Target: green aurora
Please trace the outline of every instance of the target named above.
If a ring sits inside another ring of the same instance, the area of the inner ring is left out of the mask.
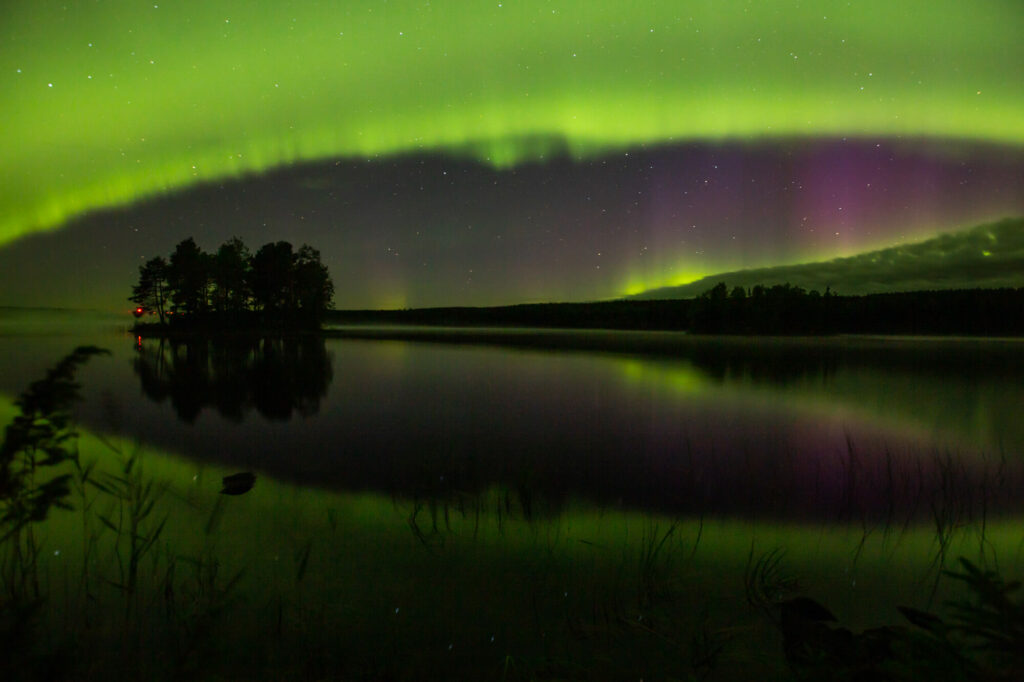
[[[966,287],[992,288],[1019,287],[1024,269],[1024,217],[980,225],[970,229],[944,234],[922,241],[825,261],[732,271],[701,278],[687,284],[643,290],[636,294],[637,299],[688,298],[697,296],[723,281],[728,286],[752,287],[788,284],[822,292],[829,288],[841,294],[858,295],[904,291],[953,289]]]
[[[0,96],[4,149],[0,172],[0,246],[83,213],[207,181],[259,172],[295,162],[340,157],[367,157],[425,150],[473,156],[500,168],[562,152],[582,157],[610,150],[682,141],[836,136],[962,139],[1020,147],[1024,141],[1024,43],[1020,39],[1024,7],[1016,0],[913,0],[714,2],[549,2],[545,1],[284,3],[119,1],[99,3],[23,0],[6,4],[0,43]]]

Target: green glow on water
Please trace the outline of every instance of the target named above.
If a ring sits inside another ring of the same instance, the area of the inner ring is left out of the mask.
[[[656,389],[667,386],[674,393],[685,395],[694,395],[707,394],[712,387],[712,383],[705,374],[688,364],[676,363],[655,363],[635,358],[622,358],[615,361],[629,383],[645,389]]]
[[[84,4],[21,0],[5,6],[4,39],[0,46],[0,96],[4,149],[0,181],[0,244],[88,211],[207,181],[258,172],[297,161],[435,150],[473,156],[500,168],[563,153],[579,158],[615,149],[685,140],[822,136],[924,136],[1024,144],[1024,91],[1019,87],[1024,54],[1019,35],[1021,7],[1013,0],[966,3],[951,0],[719,3],[650,2],[641,7],[622,2],[349,2],[345,3],[113,2]]]

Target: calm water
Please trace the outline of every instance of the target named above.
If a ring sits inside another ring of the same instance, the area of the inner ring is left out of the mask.
[[[136,338],[126,332],[124,319],[0,311],[0,414],[12,414],[9,401],[77,344],[95,344],[111,350],[81,370],[81,451],[107,489],[76,488],[70,511],[53,513],[39,529],[38,571],[45,599],[38,640],[81,653],[75,669],[122,679],[185,679],[206,672],[250,679],[789,679],[774,620],[747,602],[752,560],[779,558],[778,580],[766,579],[768,599],[803,594],[826,604],[844,625],[859,629],[904,622],[895,605],[931,610],[964,594],[962,585],[942,572],[962,556],[1016,578],[1024,565],[1021,525],[1024,483],[1024,343],[1017,341],[869,339],[714,339],[600,332],[433,332],[435,341],[330,338],[178,344]],[[139,565],[138,591],[124,591],[128,515],[147,507],[154,512],[140,523],[142,537],[162,532]],[[257,486],[242,496],[219,495],[223,475],[242,470],[257,471]],[[155,507],[132,505],[109,491],[133,479],[159,497]],[[213,625],[194,649],[196,622]],[[133,442],[144,455],[127,475]]]
[[[0,392],[12,397],[75,345],[88,342],[111,350],[111,356],[94,360],[80,375],[84,398],[79,412],[85,426],[190,458],[265,472],[277,478],[346,491],[369,491],[408,497],[482,492],[496,487],[515,490],[533,511],[547,514],[573,498],[617,508],[750,517],[806,518],[880,517],[921,512],[939,495],[986,500],[987,509],[1017,510],[1024,451],[1024,343],[1017,341],[835,339],[817,341],[689,340],[670,354],[650,355],[384,340],[323,339],[177,343],[137,339],[109,320],[79,319],[61,324],[41,315],[15,318],[0,320]]]

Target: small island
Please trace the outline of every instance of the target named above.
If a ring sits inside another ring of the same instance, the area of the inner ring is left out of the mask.
[[[138,283],[134,285],[129,300],[135,303],[136,332],[154,335],[183,332],[317,330],[332,304],[334,284],[317,248],[304,244],[296,251],[288,241],[268,242],[252,254],[242,240],[235,237],[222,244],[215,253],[205,253],[190,236],[178,244],[168,258],[157,256],[140,266]]]

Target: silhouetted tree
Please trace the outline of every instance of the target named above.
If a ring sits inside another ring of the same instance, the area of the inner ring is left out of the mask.
[[[334,286],[327,269],[320,259],[320,252],[304,243],[294,258],[294,296],[299,310],[304,317],[315,319],[319,319],[324,311],[331,307],[334,290]]]
[[[200,249],[191,236],[178,244],[170,258],[168,278],[172,288],[173,309],[177,312],[184,312],[192,315],[201,314],[207,310],[211,265],[211,258]]]
[[[250,263],[251,257],[245,244],[238,237],[234,237],[220,246],[213,260],[213,268],[212,277],[213,293],[212,297],[214,310],[219,313],[239,313],[247,309],[250,299],[249,276],[251,268]]]
[[[133,286],[132,296],[128,299],[143,309],[157,312],[161,325],[165,320],[165,309],[170,291],[168,283],[168,265],[163,257],[154,257],[139,267],[139,283]]]
[[[706,333],[720,333],[724,331],[728,300],[728,288],[724,282],[719,282],[717,285],[699,295],[694,301],[690,311],[690,329]]]
[[[727,286],[724,282],[720,282],[702,295],[712,301],[723,301],[726,299],[728,290]]]
[[[276,315],[290,309],[294,309],[294,288],[293,247],[289,242],[280,241],[263,245],[251,259],[251,287],[255,306],[260,310],[271,315]]]

